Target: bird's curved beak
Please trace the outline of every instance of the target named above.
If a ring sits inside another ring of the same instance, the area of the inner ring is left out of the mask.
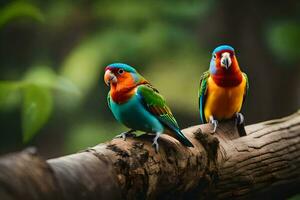
[[[231,58],[230,57],[230,53],[226,52],[225,51],[222,55],[220,62],[221,62],[221,66],[226,68],[227,69],[231,66],[232,62]]]
[[[117,78],[116,77],[111,71],[112,70],[107,69],[105,72],[104,76],[104,80],[106,84],[106,85],[110,86],[111,83],[115,83],[117,82]]]

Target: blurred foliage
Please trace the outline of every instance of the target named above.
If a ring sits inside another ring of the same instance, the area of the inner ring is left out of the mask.
[[[300,194],[298,194],[290,198],[287,199],[289,200],[300,200]]]
[[[17,106],[20,100],[20,95],[19,93],[20,85],[18,82],[6,81],[1,81],[0,84],[0,110],[3,111],[1,112],[10,110]]]
[[[33,67],[25,76],[23,80],[19,81],[0,81],[0,109],[3,110],[12,109],[18,105],[23,100],[22,111],[22,119],[23,141],[26,143],[32,139],[32,138],[47,121],[52,111],[53,106],[51,89],[55,89],[59,91],[67,92],[74,95],[74,94],[78,95],[79,91],[71,82],[64,78],[57,76],[50,68],[44,67]]]
[[[169,102],[175,106],[176,92],[171,89],[178,81],[184,83],[180,88],[190,88],[188,92],[195,98],[197,91],[189,86],[197,82],[196,77],[191,84],[186,82],[193,72],[181,67],[182,65],[189,66],[197,66],[201,59],[198,55],[201,51],[195,42],[196,36],[190,29],[186,29],[185,23],[196,23],[196,19],[203,15],[207,12],[210,5],[209,1],[196,1],[192,3],[174,2],[171,9],[165,1],[155,4],[149,1],[141,2],[103,1],[95,2],[89,5],[78,3],[71,4],[67,2],[61,2],[51,3],[41,11],[32,4],[23,2],[14,2],[6,5],[2,10],[0,17],[2,24],[9,23],[13,24],[15,20],[21,17],[31,17],[36,20],[45,22],[45,26],[39,29],[45,29],[54,34],[66,32],[73,19],[78,26],[85,26],[88,20],[101,26],[92,26],[74,41],[73,45],[59,62],[50,62],[58,67],[53,68],[48,66],[50,57],[45,56],[48,50],[42,48],[37,54],[36,59],[29,61],[33,67],[29,67],[20,81],[4,81],[0,82],[1,110],[17,107],[21,102],[23,138],[24,143],[30,141],[37,132],[45,125],[54,109],[60,109],[59,114],[73,119],[77,124],[66,119],[67,132],[66,147],[67,152],[107,140],[125,128],[112,120],[111,114],[106,112],[112,122],[107,121],[105,115],[100,116],[101,110],[92,114],[93,118],[87,117],[90,113],[86,105],[97,84],[102,80],[103,68],[111,62],[125,62],[133,65],[148,78],[169,97]],[[185,108],[191,111],[195,109],[195,102],[188,98],[184,96],[177,98],[182,104],[177,109]],[[101,108],[107,110],[105,98],[108,88],[99,90],[101,99],[97,100]],[[172,74],[170,79],[164,78],[171,68],[178,72]],[[46,48],[50,48],[52,44],[46,44]],[[36,63],[43,63],[37,67],[36,67]],[[64,91],[58,93],[52,90]],[[105,137],[104,132],[110,133]],[[81,6],[85,10],[78,10]],[[55,97],[55,104],[52,103]],[[44,36],[49,38],[49,34]],[[146,59],[147,63],[143,64]]]
[[[22,112],[22,120],[23,136],[23,140],[24,142],[28,142],[33,136],[45,123],[48,119],[52,109],[52,100],[50,92],[48,89],[34,84],[29,84],[23,89],[24,95],[23,105]]]
[[[29,3],[22,1],[17,1],[9,4],[5,7],[0,10],[0,28],[11,21],[17,18],[30,18],[37,21],[41,22],[45,21],[44,20],[43,14],[42,14],[40,9],[36,7]]]
[[[73,129],[72,134],[69,134],[66,139],[68,141],[66,146],[65,147],[64,151],[68,153],[72,153],[74,152],[74,148],[79,151],[80,150],[88,148],[86,147],[91,147],[96,145],[104,141],[105,141],[109,140],[115,136],[116,136],[116,133],[120,133],[124,131],[124,127],[120,127],[116,126],[115,127],[113,123],[107,123],[99,125],[98,121],[94,119],[89,118],[84,121],[75,125],[74,125]],[[103,130],[111,130],[111,132],[103,134]]]
[[[285,21],[287,22],[283,22],[276,24],[274,24],[269,30],[267,37],[269,44],[273,51],[276,55],[277,56],[283,60],[292,62],[295,61],[299,60],[300,54],[300,50],[299,46],[300,42],[300,23],[291,21]]]
[[[46,143],[55,144],[47,148],[48,156],[61,151],[72,152],[107,140],[127,129],[115,121],[106,104],[106,97],[108,89],[103,82],[103,70],[106,65],[115,62],[124,62],[132,65],[152,83],[163,95],[174,112],[175,117],[179,116],[184,122],[183,127],[198,121],[197,104],[197,89],[199,78],[203,71],[207,69],[210,58],[211,45],[207,48],[206,39],[210,38],[209,31],[207,36],[205,31],[211,27],[210,20],[217,7],[218,0],[184,1],[178,0],[156,1],[110,1],[106,0],[98,1],[51,1],[29,0],[27,1],[4,1],[0,10],[0,56],[1,60],[0,103],[0,111],[3,121],[3,139],[0,143],[0,152],[7,146],[23,146],[22,142],[37,145]],[[299,59],[299,27],[296,22],[289,20],[283,21],[273,21],[266,29],[266,40],[273,53],[284,60],[295,62]],[[13,137],[22,133],[22,137]],[[54,145],[60,141],[62,145]],[[205,39],[199,38],[204,35]]]

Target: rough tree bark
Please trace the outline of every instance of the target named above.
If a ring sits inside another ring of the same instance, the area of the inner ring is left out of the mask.
[[[134,138],[129,138],[125,141],[117,139],[96,146],[75,154],[45,161],[32,149],[28,149],[21,152],[3,156],[0,160],[0,199],[136,199],[251,199],[255,198],[274,199],[282,199],[299,192],[300,176],[300,111],[285,118],[255,124],[246,127],[247,136],[240,137],[232,121],[221,123],[215,135],[210,134],[211,126],[206,124],[188,128],[183,131],[196,147],[187,149],[174,139],[166,135],[162,136],[160,140],[160,150],[157,155],[151,146],[153,136],[145,135]]]

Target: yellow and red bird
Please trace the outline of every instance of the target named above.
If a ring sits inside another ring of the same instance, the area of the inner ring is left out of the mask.
[[[235,53],[234,49],[230,46],[226,45],[221,45],[213,51],[209,70],[203,73],[201,77],[200,84],[199,93],[199,106],[201,122],[205,123],[209,122],[213,124],[214,127],[213,132],[215,132],[219,121],[228,119],[236,117],[238,125],[244,123],[244,118],[240,111],[249,87],[248,79],[246,74],[242,72],[239,66]]]

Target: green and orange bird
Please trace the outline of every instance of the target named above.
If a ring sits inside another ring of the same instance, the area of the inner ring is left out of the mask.
[[[226,45],[222,45],[213,50],[212,57],[210,64],[209,70],[203,73],[200,80],[199,97],[199,106],[201,122],[204,123],[210,122],[214,127],[212,132],[214,133],[218,125],[218,121],[232,118],[236,116],[236,122],[238,126],[244,124],[244,118],[240,111],[245,98],[248,91],[249,85],[247,75],[241,71],[235,53],[234,49],[230,46]]]
[[[184,136],[164,99],[154,87],[132,67],[126,64],[120,63],[115,63],[107,66],[105,70],[104,79],[105,83],[111,87],[107,97],[108,105],[116,119],[130,129],[130,130],[119,135],[116,137],[121,137],[125,139],[126,135],[138,130],[151,133],[155,133],[156,135],[153,141],[153,145],[157,153],[159,149],[158,139],[162,133],[166,133],[177,139],[184,145],[189,147],[193,147],[193,144]]]

